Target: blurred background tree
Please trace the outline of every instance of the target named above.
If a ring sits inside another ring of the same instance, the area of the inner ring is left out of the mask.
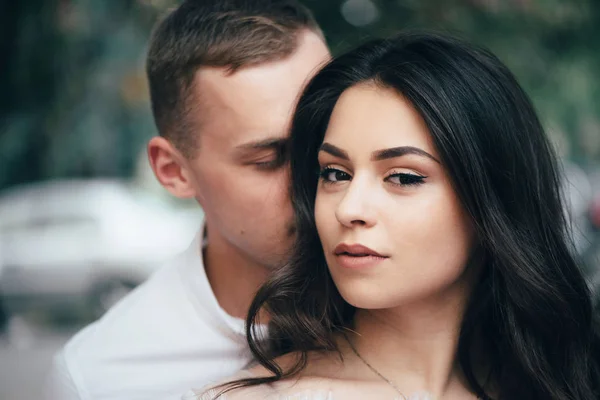
[[[139,160],[146,140],[155,133],[149,105],[144,69],[145,50],[152,26],[165,11],[177,4],[177,0],[46,0],[6,1],[0,2],[0,189],[17,184],[54,178],[103,176],[130,177],[140,173]],[[533,99],[545,125],[561,155],[584,165],[600,158],[600,52],[597,47],[600,36],[600,2],[591,0],[305,0],[321,24],[334,53],[339,53],[369,38],[390,34],[402,28],[431,28],[461,35],[489,47],[511,68]]]

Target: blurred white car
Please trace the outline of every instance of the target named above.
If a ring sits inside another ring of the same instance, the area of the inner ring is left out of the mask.
[[[124,294],[143,281],[166,259],[185,249],[189,244],[201,225],[202,213],[198,207],[177,207],[164,199],[118,180],[75,180],[71,181],[53,181],[19,187],[0,194],[0,292],[9,311],[35,307],[48,307],[91,306],[95,315],[100,315]]]

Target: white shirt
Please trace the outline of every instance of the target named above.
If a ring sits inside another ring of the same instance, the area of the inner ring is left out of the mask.
[[[56,356],[47,392],[50,400],[118,400],[181,399],[182,394],[192,387],[200,387],[236,373],[250,363],[251,356],[246,344],[243,321],[230,316],[219,306],[208,281],[203,264],[200,235],[198,235],[188,250],[160,269],[100,319],[75,335]]]

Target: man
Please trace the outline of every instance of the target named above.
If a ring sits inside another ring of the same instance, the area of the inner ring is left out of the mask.
[[[148,153],[151,165],[159,182],[176,197],[196,199],[205,212],[204,241],[201,232],[186,252],[161,269],[98,321],[78,333],[56,357],[49,393],[52,399],[112,400],[177,399],[190,388],[199,387],[235,372],[248,364],[250,356],[245,344],[243,319],[255,292],[273,268],[284,262],[293,240],[292,210],[288,195],[288,175],[286,157],[288,127],[297,98],[307,80],[330,57],[323,37],[310,12],[294,0],[187,0],[159,24],[153,35],[146,63],[154,116],[160,135],[149,142]]]

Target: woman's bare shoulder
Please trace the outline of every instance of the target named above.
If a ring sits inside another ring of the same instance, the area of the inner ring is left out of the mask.
[[[330,352],[310,352],[306,354],[306,363],[299,373],[294,376],[297,380],[319,377],[325,378],[326,377],[340,377],[344,369],[344,365],[339,353],[332,351]],[[288,371],[294,368],[302,358],[301,353],[289,353],[275,359],[274,362],[282,371]],[[256,365],[247,371],[255,377],[259,377],[274,376],[273,372],[261,365]]]
[[[348,398],[338,396],[340,389],[352,384],[345,376],[343,363],[337,353],[313,352],[307,354],[307,362],[304,368],[292,376],[267,384],[276,395],[278,399],[287,399],[328,400],[334,398],[333,394],[336,394],[335,398]],[[278,358],[274,361],[282,371],[288,371],[293,369],[300,358],[299,354],[290,353]],[[266,377],[273,376],[272,372],[263,366],[259,365],[248,370],[255,377]]]
[[[244,387],[235,389],[231,389],[229,384],[241,379],[253,378],[256,375],[248,370],[243,370],[233,375],[208,385],[200,389],[192,389],[182,397],[182,400],[228,400],[244,398],[252,399],[257,398],[264,398],[264,392],[268,389],[262,385],[257,385],[249,387]],[[252,397],[250,397],[255,395],[260,397]]]
[[[310,353],[306,367],[293,376],[270,383],[266,383],[233,389],[224,392],[227,386],[218,386],[207,388],[187,395],[183,400],[219,400],[258,399],[272,399],[283,400],[288,399],[327,400],[333,399],[333,392],[339,392],[340,388],[351,383],[343,377],[343,364],[336,354]],[[270,377],[274,376],[273,372],[261,365],[256,365],[225,380],[221,383],[228,383],[240,379]],[[287,371],[293,368],[301,355],[292,353],[276,358],[275,363],[283,371]]]
[[[267,385],[262,385],[264,384],[234,388],[232,389],[228,384],[238,380],[243,379],[259,377],[256,373],[249,370],[244,370],[232,376],[224,379],[218,383],[207,386],[201,389],[196,389],[192,390],[185,395],[182,400],[229,400],[248,399],[252,400],[257,399],[267,399],[269,394],[274,391]]]
[[[198,390],[193,390],[184,396],[182,400],[239,400],[243,399],[256,400],[261,400],[268,399],[272,397],[273,392],[261,386],[254,386],[252,387],[246,387],[225,391],[219,388],[213,388]]]

